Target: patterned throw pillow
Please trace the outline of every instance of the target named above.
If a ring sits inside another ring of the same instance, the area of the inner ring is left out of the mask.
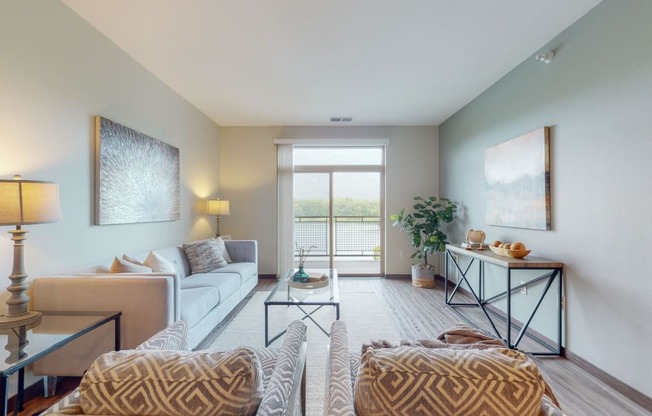
[[[203,273],[209,272],[219,268],[224,267],[228,264],[219,253],[219,248],[215,239],[210,239],[208,240],[204,240],[186,243],[183,244],[183,248],[190,265],[192,274]]]
[[[178,320],[166,328],[160,331],[145,341],[135,348],[137,350],[167,350],[186,351],[190,350],[187,340],[187,326],[185,321]]]
[[[151,273],[152,269],[146,266],[133,263],[126,260],[115,257],[110,269],[110,273]]]
[[[544,383],[536,365],[523,354],[509,349],[465,350],[438,349],[402,346],[404,347],[378,349],[368,348],[361,360],[355,391],[355,408],[358,416],[377,415],[413,415],[420,414],[448,416],[455,415],[538,416],[544,389]]]
[[[165,416],[174,415],[251,415],[255,413],[263,396],[262,370],[257,357],[251,349],[240,348],[229,352],[216,352],[198,351],[192,352],[170,351],[120,351],[103,354],[91,366],[82,379],[80,386],[80,403],[84,414],[137,415]]]

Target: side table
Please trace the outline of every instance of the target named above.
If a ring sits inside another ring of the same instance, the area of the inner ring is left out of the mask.
[[[18,389],[14,411],[14,416],[22,409],[24,394],[24,370],[26,366],[60,348],[83,335],[101,326],[113,321],[115,325],[115,350],[120,350],[120,322],[121,312],[42,312],[42,321],[37,325],[17,327],[0,331],[0,342],[5,346],[0,352],[0,415],[6,416],[8,400],[8,377],[18,371]],[[47,328],[47,333],[39,333],[36,328]]]

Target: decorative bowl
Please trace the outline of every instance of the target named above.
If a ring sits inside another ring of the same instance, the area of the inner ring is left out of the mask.
[[[514,250],[501,248],[489,245],[490,250],[498,255],[515,258],[517,259],[521,259],[527,256],[532,250],[527,249],[523,250]]]

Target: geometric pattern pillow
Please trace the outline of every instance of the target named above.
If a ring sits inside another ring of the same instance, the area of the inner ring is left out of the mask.
[[[191,268],[191,274],[204,273],[212,271],[219,268],[224,267],[228,264],[220,254],[218,245],[215,239],[210,239],[208,240],[204,240],[186,243],[183,244],[183,248]]]
[[[299,381],[294,379],[295,371],[301,363],[299,362],[302,348],[302,346],[306,341],[306,324],[300,321],[294,321],[289,326],[285,338],[281,347],[272,373],[265,390],[265,396],[262,402],[260,403],[259,414],[266,415],[279,415],[286,414],[283,410],[289,408],[296,403],[290,402],[291,396],[291,392],[297,387],[294,383]]]
[[[544,383],[537,366],[524,354],[510,349],[466,350],[437,349],[403,346],[403,347],[379,349],[369,348],[362,357],[355,387],[355,409],[358,416],[391,414],[396,415],[439,415],[443,416],[458,415],[537,416],[539,412],[544,391]]]
[[[255,413],[263,394],[262,371],[256,354],[249,348],[240,348],[227,352],[197,351],[193,352],[171,351],[120,351],[103,354],[91,366],[82,379],[80,386],[80,404],[85,414],[170,416],[175,415],[249,415]]]
[[[185,321],[178,320],[166,328],[160,331],[136,347],[135,350],[167,350],[186,351],[190,350],[187,339],[187,326]]]

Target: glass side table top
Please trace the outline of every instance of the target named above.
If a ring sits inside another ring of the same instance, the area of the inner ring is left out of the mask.
[[[297,269],[290,269],[283,278],[279,280],[275,287],[265,301],[265,305],[319,305],[340,304],[337,270],[333,269],[305,269],[308,274],[327,274],[329,277],[329,284],[324,287],[312,289],[297,288],[289,285],[287,280],[292,278]]]
[[[4,376],[11,374],[30,363],[55,350],[67,342],[111,320],[115,320],[122,313],[118,312],[42,312],[42,318],[39,324],[0,330],[0,374]]]

